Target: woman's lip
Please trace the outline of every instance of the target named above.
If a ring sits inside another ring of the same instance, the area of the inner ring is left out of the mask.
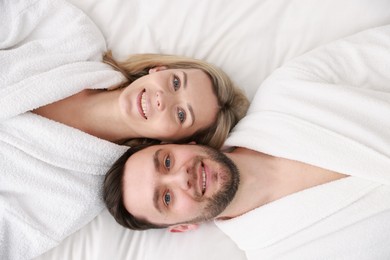
[[[145,91],[145,89],[144,89],[138,94],[137,99],[137,107],[138,111],[142,118],[143,117],[144,119],[148,119],[147,118],[144,113],[143,111],[141,102],[142,96]]]

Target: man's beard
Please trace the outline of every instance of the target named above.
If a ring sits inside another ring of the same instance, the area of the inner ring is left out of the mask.
[[[187,223],[197,223],[207,221],[212,219],[219,215],[230,203],[233,199],[237,191],[239,185],[240,179],[239,172],[236,166],[233,161],[221,152],[211,148],[204,146],[204,150],[207,154],[209,159],[219,163],[224,172],[224,173],[219,175],[220,178],[224,179],[224,182],[220,190],[210,198],[207,199],[207,203],[201,215],[195,218]]]

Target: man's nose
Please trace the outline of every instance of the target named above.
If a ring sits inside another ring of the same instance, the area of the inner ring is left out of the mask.
[[[187,190],[191,189],[191,185],[192,186],[190,177],[189,170],[187,167],[183,166],[175,172],[168,173],[167,177],[173,185],[174,185],[183,190]]]

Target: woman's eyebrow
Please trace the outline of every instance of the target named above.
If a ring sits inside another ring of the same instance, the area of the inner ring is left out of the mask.
[[[195,117],[192,106],[189,104],[187,104],[188,111],[190,112],[191,117],[192,121],[190,126],[193,126],[195,123]],[[185,89],[187,88],[187,84],[188,76],[186,72],[184,71],[182,71],[183,75],[183,88]]]
[[[187,81],[188,77],[186,72],[184,71],[182,71],[183,75],[183,88],[186,89],[187,87]]]
[[[187,104],[187,107],[190,113],[192,120],[192,122],[190,126],[193,126],[195,122],[195,117],[192,106],[189,104]]]

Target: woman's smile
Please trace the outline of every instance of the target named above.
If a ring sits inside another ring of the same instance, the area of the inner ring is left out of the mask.
[[[218,111],[218,101],[213,91],[212,82],[203,71],[194,69],[185,70],[171,69],[163,69],[152,70],[149,74],[138,79],[133,82],[121,92],[119,99],[119,103],[122,113],[123,122],[133,131],[135,136],[142,136],[167,141],[178,140],[191,135],[200,129],[202,129],[212,124]]]
[[[143,118],[148,119],[147,112],[148,112],[148,108],[146,98],[146,92],[144,88],[139,94],[137,97],[137,107],[140,114]]]

